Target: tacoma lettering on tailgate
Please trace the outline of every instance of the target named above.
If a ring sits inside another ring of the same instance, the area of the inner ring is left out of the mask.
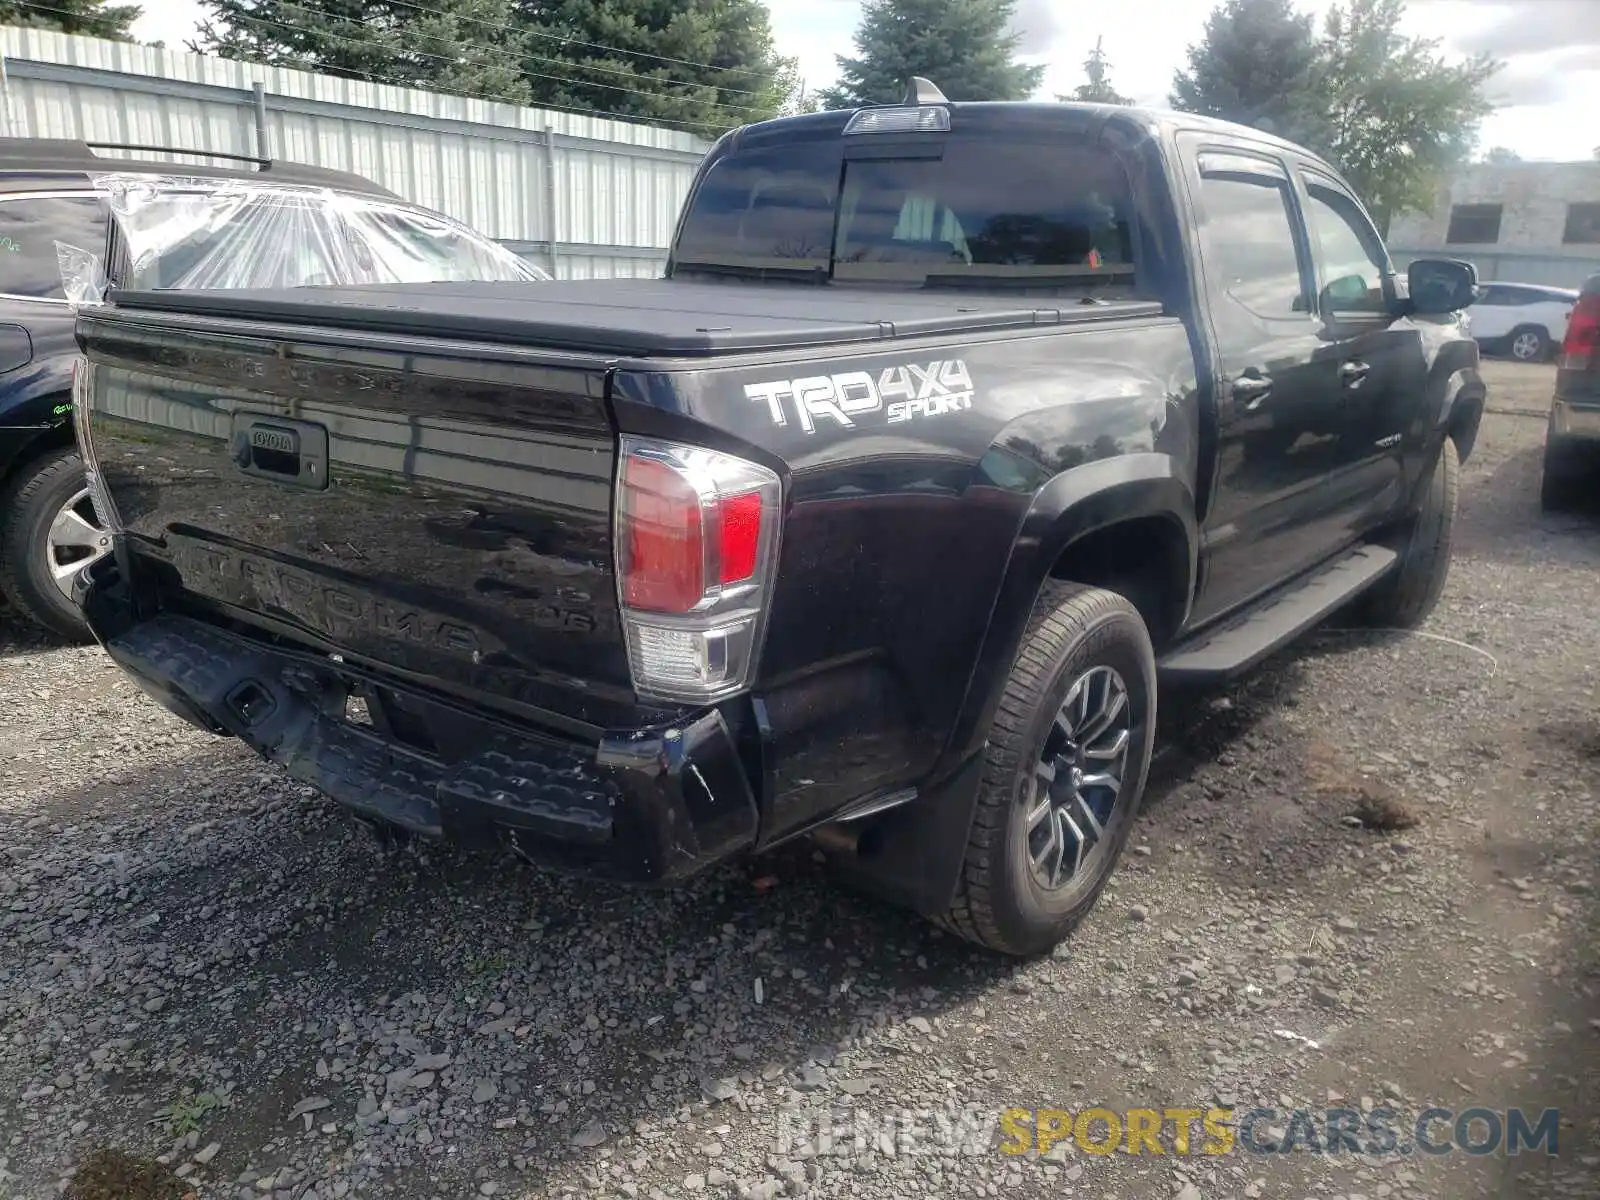
[[[358,591],[336,586],[310,574],[286,568],[258,557],[209,546],[175,545],[172,556],[192,587],[232,603],[241,603],[265,612],[280,611],[313,628],[339,637],[363,632],[383,640],[412,642],[451,652],[476,661],[480,645],[472,629],[415,607],[396,605]]]

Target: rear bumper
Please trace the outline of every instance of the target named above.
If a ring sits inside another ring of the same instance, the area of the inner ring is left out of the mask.
[[[715,708],[671,727],[607,732],[594,747],[556,741],[386,681],[381,688],[385,709],[448,731],[439,754],[419,753],[394,735],[389,716],[375,712],[371,726],[346,719],[347,699],[367,685],[341,665],[242,637],[186,616],[166,612],[137,621],[112,579],[82,584],[80,596],[92,627],[111,657],[153,698],[183,719],[214,732],[237,736],[263,757],[355,811],[417,832],[473,846],[503,846],[540,865],[602,878],[653,884],[678,880],[755,843],[757,807],[733,734]]]
[[[1592,401],[1583,403],[1572,402],[1558,397],[1553,403],[1551,431],[1557,438],[1600,442],[1600,395]]]

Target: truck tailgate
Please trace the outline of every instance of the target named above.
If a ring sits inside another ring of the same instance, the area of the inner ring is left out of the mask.
[[[256,632],[281,633],[434,685],[468,699],[542,713],[576,728],[623,722],[634,708],[613,575],[611,508],[616,443],[605,408],[606,365],[594,357],[501,349],[493,355],[422,339],[335,345],[311,332],[239,322],[141,323],[138,313],[85,312],[79,335],[91,365],[79,401],[86,405],[92,449],[136,567],[158,579],[165,604],[200,606]]]

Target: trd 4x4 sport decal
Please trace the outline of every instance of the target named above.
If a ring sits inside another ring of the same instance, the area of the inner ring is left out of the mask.
[[[974,384],[963,360],[938,360],[883,369],[876,377],[865,371],[789,379],[745,385],[747,399],[765,403],[775,426],[788,426],[791,411],[807,434],[814,433],[818,422],[826,419],[846,428],[856,428],[856,418],[886,410],[886,422],[892,424],[971,408]]]

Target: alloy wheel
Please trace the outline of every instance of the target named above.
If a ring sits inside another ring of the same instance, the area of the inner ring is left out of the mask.
[[[46,538],[47,568],[56,588],[70,599],[74,579],[80,572],[111,552],[111,536],[99,524],[91,503],[89,490],[85,487],[68,499],[51,522]]]
[[[1512,353],[1515,358],[1522,361],[1532,361],[1539,357],[1542,349],[1542,340],[1536,333],[1524,332],[1515,338],[1512,345]]]
[[[1048,733],[1032,779],[1026,828],[1028,855],[1035,880],[1047,890],[1058,890],[1081,873],[1100,849],[1121,794],[1133,730],[1133,719],[1127,685],[1116,669],[1098,665],[1085,672],[1071,685]]]

